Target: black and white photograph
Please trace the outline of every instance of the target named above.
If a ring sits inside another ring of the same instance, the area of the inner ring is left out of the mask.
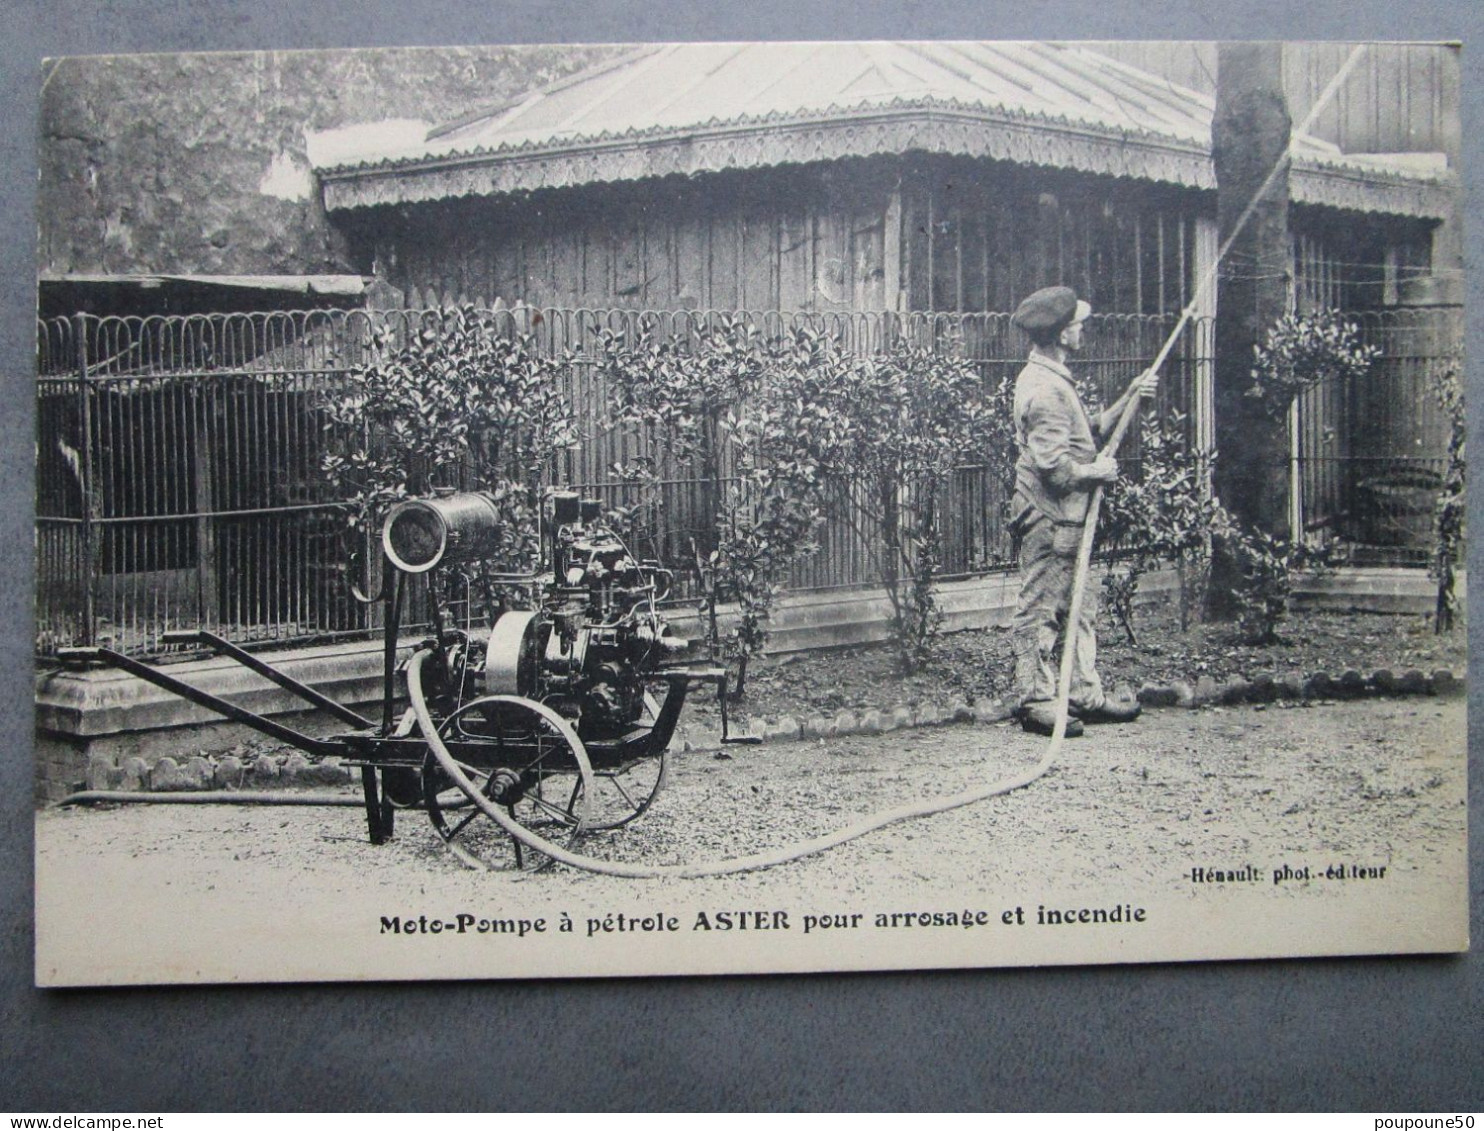
[[[1465,317],[1457,43],[849,40],[279,51],[50,58],[41,69],[35,399],[35,980],[40,987],[909,970],[1459,952],[1468,949]]]

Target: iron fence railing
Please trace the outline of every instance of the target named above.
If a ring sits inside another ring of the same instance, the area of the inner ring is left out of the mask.
[[[1450,423],[1437,397],[1441,371],[1461,364],[1463,320],[1459,307],[1420,307],[1349,313],[1345,316],[1359,327],[1363,339],[1380,353],[1369,373],[1357,381],[1323,383],[1300,396],[1293,419],[1293,525],[1305,536],[1345,546],[1349,559],[1358,564],[1396,566],[1427,565],[1434,551],[1435,510],[1446,470]]]
[[[212,316],[55,319],[38,326],[37,606],[39,651],[105,639],[133,652],[156,651],[164,630],[201,625],[242,641],[294,642],[373,631],[375,611],[350,595],[372,554],[347,534],[344,499],[336,498],[319,462],[336,437],[326,429],[321,402],[366,355],[372,331],[413,334],[441,320],[441,311],[319,311]],[[1430,543],[1418,508],[1445,451],[1423,389],[1432,370],[1456,343],[1447,319],[1423,314],[1366,317],[1367,330],[1384,350],[1373,389],[1311,392],[1302,407],[1295,468],[1306,526],[1368,548],[1377,560],[1419,561]],[[564,363],[561,378],[580,425],[582,443],[564,457],[557,479],[620,505],[638,502],[637,487],[617,480],[612,467],[638,452],[636,437],[609,426],[608,395],[597,365],[603,330],[633,333],[646,323],[662,334],[690,338],[728,313],[517,309],[497,315]],[[902,339],[971,359],[988,383],[1014,377],[1027,345],[1006,314],[754,313],[748,316],[767,335],[803,325],[838,336],[849,349],[875,353]],[[1005,484],[978,453],[966,452],[942,498],[944,575],[973,576],[1010,566]],[[694,540],[705,543],[725,481],[709,484],[695,468],[670,461],[659,467],[658,495],[638,536],[640,552],[685,570]],[[1094,316],[1076,370],[1110,398],[1152,360],[1175,323],[1171,316]],[[1193,444],[1209,449],[1212,323],[1197,319],[1187,326],[1165,367],[1160,412],[1180,411]],[[788,587],[797,590],[870,585],[880,582],[868,517],[857,508],[856,522],[835,521],[819,534],[820,550],[793,570]],[[1382,448],[1374,424],[1378,403],[1397,415],[1392,448],[1411,436],[1406,453]]]

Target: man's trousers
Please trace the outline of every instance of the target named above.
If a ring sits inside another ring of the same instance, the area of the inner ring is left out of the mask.
[[[1020,707],[1052,702],[1056,697],[1057,671],[1053,666],[1053,657],[1070,603],[1081,526],[1059,526],[1043,515],[1038,515],[1022,534],[1019,557],[1021,585],[1012,631],[1015,660],[1015,687]],[[1090,710],[1102,706],[1105,697],[1096,669],[1095,621],[1097,606],[1093,585],[1085,588],[1078,624],[1074,633],[1074,655],[1069,705],[1075,710]]]

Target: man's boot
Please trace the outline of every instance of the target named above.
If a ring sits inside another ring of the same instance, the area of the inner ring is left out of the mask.
[[[1119,700],[1104,700],[1100,706],[1093,708],[1072,708],[1072,714],[1084,723],[1089,725],[1126,723],[1134,721],[1140,716],[1142,708],[1137,699]]]
[[[1022,728],[1029,733],[1049,737],[1053,734],[1056,714],[1053,704],[1038,702],[1021,707],[1020,718]],[[1081,736],[1083,732],[1083,724],[1075,717],[1069,717],[1065,733],[1065,737],[1072,738]]]

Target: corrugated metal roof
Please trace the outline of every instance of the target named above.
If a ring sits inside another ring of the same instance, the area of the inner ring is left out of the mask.
[[[942,102],[1087,125],[1105,131],[1155,134],[1208,146],[1213,99],[1077,45],[1040,43],[924,42],[911,43],[825,42],[820,43],[698,43],[651,45],[626,57],[619,66],[608,64],[508,103],[431,130],[423,143],[396,147],[363,162],[411,160],[529,145],[705,126],[801,114]],[[1307,137],[1301,145],[1311,152],[1337,153],[1335,146]]]
[[[770,145],[763,135],[771,129],[898,125],[914,114],[955,122],[960,132],[941,149],[1210,188],[1214,182],[1208,166],[1214,99],[1076,44],[945,42],[690,43],[652,45],[517,99],[433,129],[421,143],[364,152],[360,163],[322,168],[330,208],[562,185],[778,163],[795,159],[800,148]],[[1335,145],[1306,135],[1294,142],[1295,169],[1346,169],[1351,173],[1419,180],[1416,170],[1350,165]],[[1020,135],[998,145],[961,140],[968,125]],[[874,140],[878,153],[912,141],[913,133],[881,128]],[[819,143],[819,159],[866,151],[865,143]],[[660,151],[694,140],[708,145],[706,158]],[[477,175],[475,165],[521,166],[514,176]],[[1061,139],[1061,150],[1023,137],[1038,128]],[[407,176],[421,171],[446,177],[417,186]],[[371,184],[379,173],[393,174],[399,183]]]

